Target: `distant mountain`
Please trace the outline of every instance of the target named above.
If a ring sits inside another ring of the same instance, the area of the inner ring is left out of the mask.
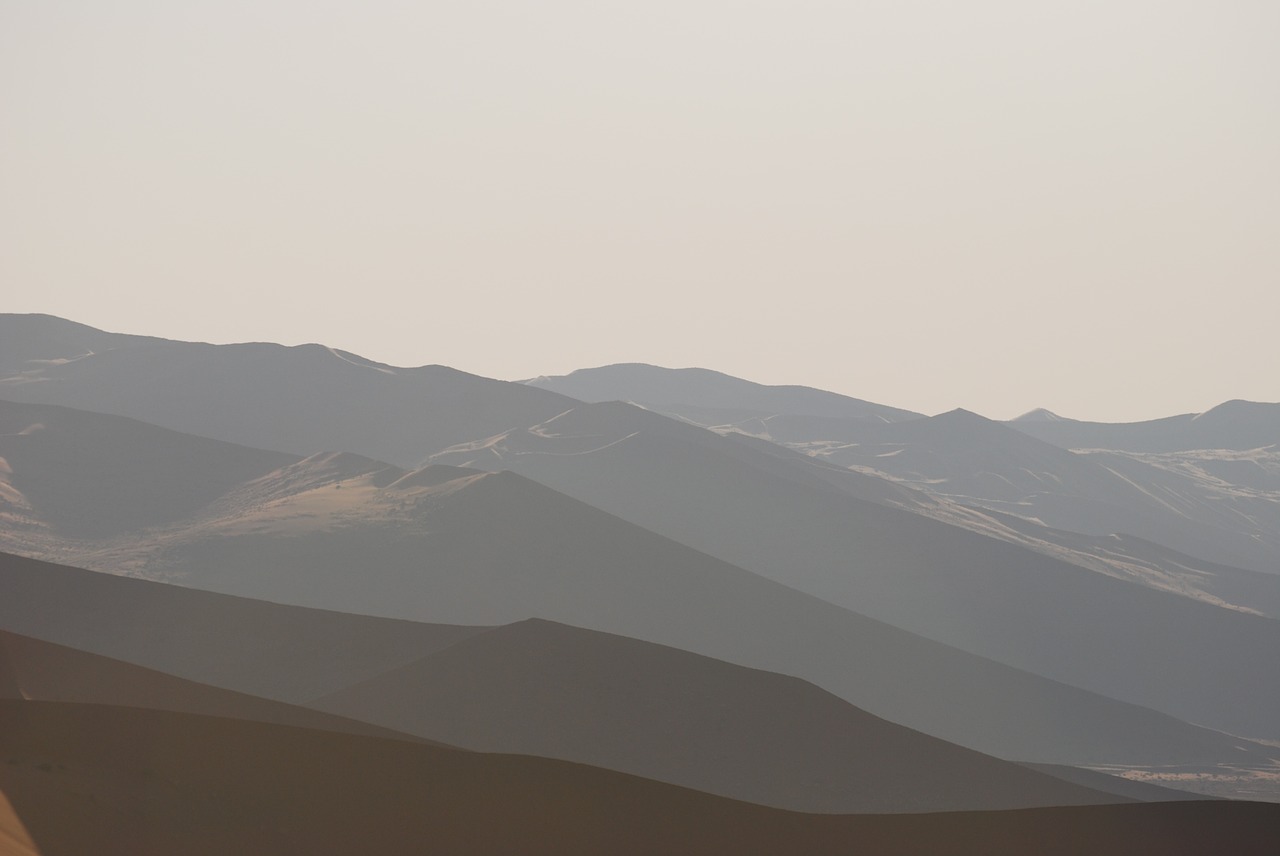
[[[669,408],[679,411],[684,406],[723,411],[743,411],[767,415],[786,414],[892,422],[918,418],[920,414],[804,386],[768,386],[702,368],[673,369],[638,363],[628,363],[578,370],[564,376],[545,376],[525,381],[528,385],[557,392],[585,402],[626,401],[640,403],[667,413]]]
[[[1039,521],[1052,528],[1088,535],[1127,535],[1161,544],[1201,561],[1274,574],[1280,565],[1280,406],[1230,402],[1198,417],[1180,417],[1129,426],[1094,426],[1100,433],[1115,432],[1124,450],[1122,435],[1139,438],[1139,447],[1167,445],[1237,450],[1211,453],[1179,452],[1162,456],[1093,451],[1088,457],[1064,454],[1018,437],[1018,433],[1049,438],[1083,425],[1039,408],[1007,424],[1020,432],[999,432],[996,423],[963,410],[926,419],[818,390],[764,386],[701,369],[674,370],[628,363],[526,382],[565,392],[590,403],[622,399],[717,432],[759,438],[828,462],[882,477],[945,498]],[[1113,557],[1110,550],[1095,549],[1075,560],[1167,588],[1187,588],[1194,577],[1144,551]],[[1071,551],[1055,533],[1040,534],[1059,556]],[[980,529],[988,524],[952,514],[951,522]],[[802,389],[805,395],[781,392]]]
[[[109,333],[85,325],[48,315],[38,314],[21,315],[0,313],[0,376],[37,379],[48,367],[85,358],[113,349],[162,344],[165,340],[151,337]]]
[[[1183,520],[1182,527],[1159,538],[1160,543],[1212,561],[1254,569],[1274,576],[1280,573],[1280,444],[1252,450],[1211,449],[1164,453],[1145,453],[1099,450],[1080,454],[1146,491],[1171,514],[1165,514],[1171,526],[1179,515]]]
[[[749,458],[756,441],[714,435],[623,404],[583,405],[546,423],[462,446],[432,458],[443,463],[517,472],[641,526],[771,579],[919,634],[1030,671],[1237,734],[1280,740],[1280,622],[1129,582],[917,514],[816,485],[806,478],[804,457],[784,472],[781,458]],[[918,419],[898,426],[901,430],[937,424]],[[943,421],[977,423],[978,417],[958,415]]]
[[[1204,560],[1264,572],[1280,571],[1280,445],[1270,451],[1145,454],[1100,452],[1073,453],[1013,429],[1022,423],[1001,424],[961,409],[937,416],[896,424],[844,424],[839,443],[787,439],[787,444],[833,463],[956,501],[1031,519],[1050,527],[1091,535],[1125,534],[1155,542]]]
[[[14,811],[0,815],[0,831],[13,839],[33,841],[46,854],[241,856],[297,856],[325,853],[417,854],[431,852],[496,856],[514,853],[565,856],[680,854],[751,856],[786,853],[985,856],[1161,853],[1173,856],[1222,852],[1251,856],[1273,853],[1280,806],[1230,802],[1181,802],[919,815],[811,815],[764,808],[586,766],[539,758],[470,752],[369,737],[179,713],[79,704],[0,700],[0,788]]]
[[[1021,415],[1010,421],[1013,422],[1055,422],[1062,421],[1063,418],[1057,414],[1044,408],[1036,408]]]
[[[272,344],[209,345],[111,334],[48,316],[0,315],[0,399],[68,406],[135,418],[179,431],[260,448],[306,455],[321,451],[348,451],[403,465],[412,465],[428,454],[458,442],[552,417],[577,403],[561,395],[520,384],[487,379],[442,366],[398,369],[317,344],[288,347]]]
[[[1074,449],[1098,449],[1158,453],[1208,449],[1250,450],[1280,445],[1280,404],[1232,400],[1199,414],[1186,414],[1148,421],[1129,423],[1097,423],[1067,419],[1045,420],[1020,418],[1008,424],[1018,430],[1063,448]]]

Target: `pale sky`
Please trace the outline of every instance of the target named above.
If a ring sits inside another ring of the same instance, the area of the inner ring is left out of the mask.
[[[211,341],[323,342],[397,365],[441,364],[508,379],[623,361],[713,368],[767,383],[803,383],[933,414],[959,405],[1001,419],[1041,405],[1075,418],[1123,420],[1202,410],[1230,397],[1280,401],[1280,3],[1270,0],[875,2],[403,2],[0,0],[0,311],[48,312],[111,330]]]

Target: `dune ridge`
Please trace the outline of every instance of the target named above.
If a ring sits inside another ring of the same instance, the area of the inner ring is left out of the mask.
[[[536,619],[488,630],[421,659],[312,702],[312,707],[475,750],[555,757],[620,771],[746,801],[807,812],[915,812],[1094,804],[1124,800],[946,743],[868,714],[804,681],[732,665],[667,647]]]

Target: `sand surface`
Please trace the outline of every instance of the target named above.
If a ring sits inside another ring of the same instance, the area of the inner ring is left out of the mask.
[[[0,787],[44,856],[187,854],[457,854],[779,854],[986,854],[1206,854],[1273,854],[1280,806],[1229,802],[1194,802],[903,816],[830,816],[795,814],[746,804],[583,766],[535,758],[479,754],[359,736],[165,712],[58,703],[4,701],[0,703]]]

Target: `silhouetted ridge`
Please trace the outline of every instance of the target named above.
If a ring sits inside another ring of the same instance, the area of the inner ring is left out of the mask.
[[[13,400],[58,404],[140,419],[163,427],[263,449],[308,455],[324,450],[346,450],[400,466],[417,466],[431,453],[458,443],[543,421],[579,403],[576,399],[526,385],[485,378],[440,365],[398,369],[320,343],[290,347],[269,343],[216,345],[122,336],[91,331],[75,332],[99,337],[82,346],[73,337],[66,346],[50,347],[43,332],[53,321],[8,315],[0,317],[0,396]],[[77,357],[92,351],[92,355],[69,362],[31,363],[32,359]]]
[[[1051,421],[1017,421],[1010,424],[1020,430],[1065,448],[1118,450],[1127,452],[1154,453],[1216,449],[1247,450],[1280,445],[1280,403],[1258,402],[1237,399],[1224,402],[1199,414],[1184,414],[1146,421],[1118,423],[1082,422],[1073,420]]]
[[[299,704],[417,659],[486,628],[420,623],[280,604],[76,568],[0,553],[0,629],[6,630],[142,666],[202,683]]]
[[[1218,420],[1223,421],[1232,421],[1240,419],[1259,418],[1275,418],[1280,411],[1280,404],[1252,401],[1240,399],[1234,399],[1225,402],[1192,417],[1192,421],[1205,422]]]
[[[0,630],[0,697],[20,697],[29,700],[113,705],[199,714],[417,741],[423,738],[402,734],[373,724],[204,684],[86,651]],[[5,692],[8,682],[18,693]]]
[[[1045,408],[1037,408],[1022,414],[1011,421],[1014,422],[1052,422],[1065,421],[1063,417]]]
[[[962,408],[954,409],[929,418],[933,424],[947,428],[959,426],[996,425],[994,421],[972,411]]]
[[[1023,767],[963,749],[868,714],[805,681],[734,665],[671,647],[530,618],[480,634],[410,664],[315,701],[317,708],[475,750],[554,757],[621,771],[759,804],[812,812],[906,812],[1104,803],[1112,800],[1098,791],[1026,774]]]
[[[90,354],[118,348],[154,344],[165,340],[151,337],[109,333],[84,324],[45,314],[0,314],[0,377],[7,371],[18,373],[39,368],[39,363],[46,361],[75,360]]]
[[[615,400],[630,401],[660,410],[688,405],[711,408],[888,421],[918,418],[920,414],[809,387],[790,385],[764,385],[704,368],[673,369],[638,363],[626,363],[578,370],[567,375],[552,377],[544,376],[526,381],[528,385],[554,390],[588,402]]]

